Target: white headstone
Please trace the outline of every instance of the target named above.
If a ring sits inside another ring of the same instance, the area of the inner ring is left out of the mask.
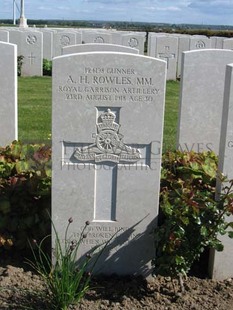
[[[71,54],[76,53],[90,52],[99,51],[105,51],[122,52],[134,54],[138,54],[140,52],[139,51],[133,48],[128,47],[120,45],[112,44],[103,44],[105,43],[99,44],[92,43],[88,44],[81,44],[63,47],[62,52],[63,55]]]
[[[75,45],[76,43],[76,33],[74,32],[56,32],[58,33],[54,33],[53,42],[53,57],[59,56],[62,55],[62,48],[65,46],[71,45]]]
[[[178,39],[177,37],[165,36],[152,36],[150,42],[150,52],[149,56],[166,60],[167,64],[167,79],[170,80],[176,80],[177,61],[178,53]]]
[[[53,32],[46,28],[47,29],[42,29],[43,35],[43,58],[48,60],[52,60],[53,54]]]
[[[9,144],[14,140],[18,140],[18,127],[17,104],[17,46],[9,43],[0,42],[0,98],[0,146],[5,146]]]
[[[160,178],[161,148],[165,89],[165,72],[166,62],[148,57],[123,53],[101,52],[68,55],[55,58],[53,64],[53,119],[52,124],[53,146],[53,175],[52,190],[53,200],[52,207],[53,221],[58,231],[60,237],[64,236],[68,218],[72,215],[74,222],[71,233],[73,238],[78,238],[86,220],[90,221],[87,237],[80,247],[79,258],[95,246],[107,241],[118,231],[118,234],[99,261],[96,272],[107,274],[116,273],[122,275],[127,274],[149,276],[152,270],[151,261],[154,255],[152,231],[156,224],[158,209]]]
[[[211,44],[211,48],[222,49],[223,47],[223,40],[227,38],[222,37],[212,36],[211,38],[210,36]]]
[[[211,40],[208,38],[204,36],[192,36],[190,39],[190,45],[189,50],[195,50],[210,49],[211,47]]]
[[[122,35],[122,45],[137,49],[138,51],[139,49],[139,54],[144,55],[145,43],[146,37],[146,33],[144,32],[138,33],[136,32],[132,32],[127,34]]]
[[[4,30],[0,30],[0,41],[5,42],[9,42],[9,31]]]
[[[185,35],[178,37],[178,51],[177,68],[177,78],[180,78],[181,72],[182,54],[185,51],[189,51],[190,45],[190,36],[186,35]]]
[[[111,34],[108,33],[104,31],[95,31],[83,30],[82,35],[82,43],[86,44],[87,43],[98,43],[96,44],[107,43],[105,44],[111,43]]]
[[[78,31],[74,32],[76,33],[76,44],[82,44],[82,32]]]
[[[122,45],[122,35],[126,33],[122,31],[112,31],[111,34],[111,38],[112,38],[111,40],[112,44]]]
[[[183,151],[194,151],[198,152],[209,151],[214,151],[217,155],[219,150],[220,134],[221,120],[223,103],[224,81],[226,65],[233,61],[233,51],[227,50],[208,49],[210,50],[191,51],[183,53],[180,98],[180,109],[178,131],[178,136],[177,147]]]
[[[31,31],[24,31],[20,33],[21,41],[21,50],[20,55],[24,56],[23,61],[23,63],[21,73],[22,76],[42,76],[43,48],[43,35],[41,32]]]
[[[229,49],[233,50],[233,39],[224,39],[223,42],[223,49]]]
[[[222,117],[221,136],[219,152],[219,171],[223,173],[229,180],[233,180],[233,64],[227,65],[226,70],[225,86],[224,97],[223,112]],[[210,273],[213,278],[220,280],[222,280],[233,277],[233,270],[232,266],[233,258],[233,239],[231,239],[226,235],[222,236],[218,236],[223,243],[224,247],[224,252],[218,252],[212,250],[210,258]],[[221,185],[218,179],[217,190],[217,196],[221,190]],[[228,218],[229,221],[233,221],[233,216]],[[225,182],[223,185],[224,186],[228,185]]]
[[[9,42],[13,44],[17,45],[17,54],[18,56],[22,55],[21,52],[21,35],[20,37],[21,31],[17,30],[9,30]]]

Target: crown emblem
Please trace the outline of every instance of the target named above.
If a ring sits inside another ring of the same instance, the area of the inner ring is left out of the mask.
[[[119,133],[120,125],[115,122],[116,117],[115,113],[108,109],[107,111],[101,114],[99,118],[102,121],[96,124],[97,130],[97,134],[91,135],[96,139],[94,143],[88,146],[76,149],[73,155],[75,158],[81,161],[93,161],[97,163],[107,161],[118,163],[123,162],[129,162],[133,163],[138,161],[141,157],[141,154],[139,150],[126,145],[123,141],[123,135]]]
[[[101,123],[97,123],[97,127],[98,131],[99,132],[103,130],[112,130],[116,132],[118,131],[120,126],[115,122],[116,116],[109,108],[107,111],[100,115],[100,119],[103,121]]]

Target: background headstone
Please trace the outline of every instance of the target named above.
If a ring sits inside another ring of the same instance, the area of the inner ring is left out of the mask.
[[[229,180],[233,180],[233,64],[227,66],[226,71],[224,98],[223,112],[222,117],[221,136],[219,152],[219,171],[223,173]],[[233,258],[233,239],[231,239],[226,235],[222,236],[218,236],[223,243],[224,249],[222,252],[212,251],[210,257],[210,266],[209,266],[211,277],[220,280],[222,280],[233,277],[233,270],[232,266]],[[218,179],[217,188],[217,197],[221,190],[221,185]],[[228,218],[229,221],[233,221],[233,216]],[[224,183],[223,185],[224,187],[228,184]]]
[[[226,65],[233,61],[233,51],[225,50],[210,49],[208,50],[192,51],[184,52],[183,55],[181,80],[180,99],[180,108],[178,130],[178,135],[177,148],[183,151],[194,151],[198,152],[209,151],[214,151],[218,155],[219,148],[221,121],[223,102],[224,82]]]
[[[128,47],[120,45],[112,44],[103,44],[105,43],[99,44],[92,43],[88,44],[82,44],[69,46],[63,47],[62,52],[63,55],[86,52],[103,51],[122,52],[134,54],[138,54],[140,52],[139,51],[133,48]]]
[[[122,53],[98,52],[67,55],[55,58],[53,62],[53,113],[52,124],[53,146],[53,171],[52,194],[53,198],[52,207],[53,221],[61,238],[64,234],[68,218],[72,215],[74,222],[71,233],[73,238],[78,238],[84,224],[87,220],[91,222],[87,236],[79,251],[79,256],[85,255],[92,247],[107,241],[117,232],[119,233],[108,247],[98,264],[96,272],[107,274],[115,273],[121,275],[127,274],[149,276],[152,270],[151,261],[154,255],[153,235],[149,235],[155,226],[158,212],[162,136],[165,89],[165,76],[166,62],[148,57]]]
[[[0,31],[0,41],[5,42],[9,42],[9,31],[1,30]]]
[[[52,60],[53,56],[53,31],[49,31],[49,29],[44,29],[42,30],[43,36],[43,58],[48,60]]]
[[[21,31],[17,30],[9,30],[9,43],[11,43],[17,45],[17,54],[18,56],[22,55],[21,52]]]
[[[41,32],[31,31],[22,31],[20,34],[21,41],[21,45],[20,54],[24,57],[23,59],[23,63],[21,73],[22,76],[42,76],[43,72],[42,73],[43,51],[43,35]]]
[[[0,98],[0,146],[5,146],[9,144],[14,140],[18,140],[18,125],[17,102],[17,46],[9,43],[0,42]]]
[[[177,61],[178,53],[178,39],[177,37],[167,36],[155,36],[151,37],[150,47],[150,51],[149,55],[153,57],[162,59],[166,61],[167,63],[167,80],[176,80]]]
[[[62,55],[62,48],[69,45],[75,45],[76,43],[76,33],[74,32],[56,32],[58,33],[54,33],[53,42],[53,57],[59,56]]]
[[[97,31],[99,30],[93,31],[87,30],[82,32],[82,43],[86,44],[87,43],[95,43],[99,44],[104,43],[111,43],[111,35],[108,33],[104,31]]]
[[[180,78],[181,72],[182,57],[182,53],[185,51],[189,51],[190,45],[190,36],[188,35],[183,35],[179,37],[178,38],[178,51],[177,68],[177,78]]]
[[[225,49],[229,49],[233,50],[233,39],[224,39],[223,42],[223,48]]]
[[[190,39],[190,45],[189,50],[195,50],[210,49],[211,47],[211,40],[208,38],[204,36],[191,36]]]
[[[122,45],[137,49],[138,51],[139,49],[139,54],[144,55],[145,43],[146,37],[146,33],[142,32],[140,33],[136,32],[132,32],[127,34],[122,35]]]
[[[211,48],[222,49],[223,47],[223,43],[224,39],[227,39],[223,37],[212,36],[211,38],[210,36],[211,44]]]

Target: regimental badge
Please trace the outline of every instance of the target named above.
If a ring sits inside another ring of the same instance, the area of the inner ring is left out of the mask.
[[[138,161],[141,157],[141,152],[136,148],[131,147],[124,144],[123,139],[123,135],[119,133],[120,125],[115,122],[116,116],[110,109],[100,115],[101,122],[96,125],[97,129],[97,133],[92,135],[96,142],[88,146],[76,148],[73,156],[80,161],[93,161],[96,163],[107,161],[116,163],[127,162],[133,163]]]

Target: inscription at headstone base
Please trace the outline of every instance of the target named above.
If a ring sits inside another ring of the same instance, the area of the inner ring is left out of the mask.
[[[81,245],[77,260],[82,259],[90,249],[107,241],[115,234],[116,235],[101,257],[96,267],[96,273],[127,275],[128,274],[148,276],[152,273],[151,261],[154,257],[153,236],[152,231],[156,224],[156,218],[158,214],[158,204],[160,177],[162,135],[164,107],[166,62],[148,57],[124,53],[100,52],[67,55],[55,58],[53,62],[53,177],[52,196],[53,221],[57,228],[60,237],[64,236],[68,218],[72,215],[74,223],[71,233],[71,238],[78,239],[86,220],[90,221],[87,236]]]

